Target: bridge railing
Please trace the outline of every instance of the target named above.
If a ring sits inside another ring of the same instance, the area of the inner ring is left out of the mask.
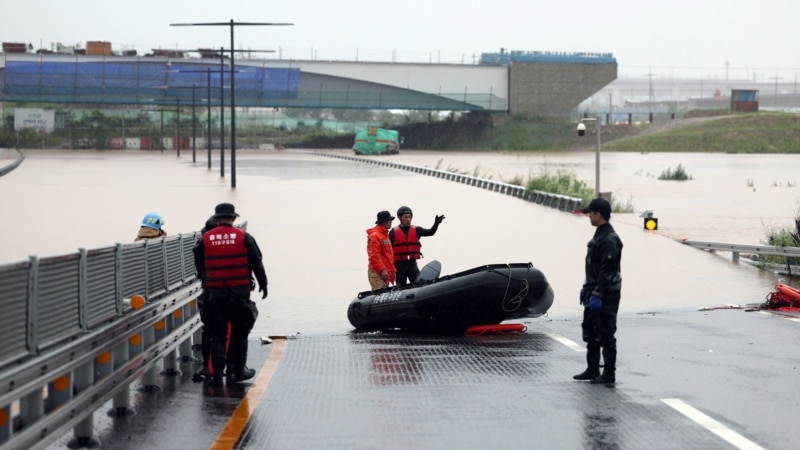
[[[754,245],[734,244],[681,239],[679,241],[686,245],[697,248],[712,251],[727,251],[731,252],[733,261],[738,261],[741,254],[764,255],[791,257],[800,257],[800,248],[796,247],[783,247],[764,245]]]
[[[131,413],[129,393],[130,384],[141,376],[142,389],[158,391],[156,364],[163,361],[164,374],[177,374],[178,350],[183,361],[192,360],[192,339],[198,342],[201,327],[196,299],[202,289],[194,268],[193,247],[200,234],[193,232],[171,236],[47,257],[31,256],[26,260],[0,264],[0,311],[0,328],[4,337],[0,352],[0,448],[42,448],[72,428],[79,444],[84,445],[92,439],[92,414],[106,402],[113,400],[111,414],[120,417]]]
[[[778,273],[785,274],[790,276],[800,274],[800,267],[791,264],[790,258],[800,258],[800,247],[784,247],[764,245],[751,245],[723,243],[682,239],[677,241],[696,248],[714,252],[719,251],[731,252],[733,262],[740,262],[740,255],[775,256],[780,256],[784,258],[785,264],[778,264],[770,262],[744,260],[748,263]]]
[[[18,146],[16,149],[17,156],[13,162],[3,167],[0,167],[0,176],[3,176],[17,168],[21,163],[24,160],[25,156]]]
[[[543,191],[533,190],[529,192],[522,186],[453,172],[412,165],[393,162],[378,158],[370,157],[361,157],[310,151],[292,150],[296,152],[336,158],[377,165],[400,170],[404,170],[469,185],[508,195],[565,212],[571,213],[581,208],[582,199]]]

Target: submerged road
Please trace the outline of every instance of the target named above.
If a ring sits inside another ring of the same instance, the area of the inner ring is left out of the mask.
[[[119,420],[95,413],[96,436],[104,448],[123,449],[165,448],[172,449],[229,448],[253,449],[338,448],[477,448],[509,446],[550,449],[687,449],[795,449],[791,432],[800,398],[794,386],[800,365],[797,319],[776,314],[736,310],[696,311],[702,306],[759,302],[775,284],[776,278],[623,223],[617,228],[625,244],[623,301],[619,319],[619,354],[616,386],[597,386],[571,380],[585,368],[577,295],[585,246],[593,231],[585,219],[467,186],[386,169],[306,155],[246,153],[239,159],[240,187],[231,192],[212,170],[164,157],[64,156],[55,167],[47,157],[31,157],[0,182],[30,195],[51,194],[41,202],[61,203],[49,211],[66,212],[59,246],[78,238],[108,243],[110,233],[133,234],[143,211],[162,211],[172,232],[199,228],[216,202],[233,201],[261,245],[270,278],[270,298],[258,304],[262,313],[251,336],[249,364],[258,370],[252,382],[213,388],[191,382],[196,363],[183,363],[181,375],[160,377],[161,393],[131,393],[137,415]],[[415,209],[415,223],[428,227],[436,213],[448,215],[438,234],[423,241],[425,253],[443,262],[443,275],[487,263],[532,261],[549,278],[557,297],[549,316],[525,321],[527,332],[513,335],[472,337],[352,332],[345,311],[354,294],[365,288],[364,230],[374,223],[374,212],[408,203]],[[131,203],[109,202],[102,212],[107,226],[89,237],[75,236],[68,213],[76,207],[123,195]],[[84,178],[70,176],[84,163],[95,177],[89,190]],[[19,195],[2,199],[10,209],[26,207]],[[42,222],[37,208],[26,212],[34,228]],[[47,448],[67,448],[71,435],[66,435]],[[148,185],[137,184],[135,175],[148,170]],[[262,346],[260,336],[289,336]]]

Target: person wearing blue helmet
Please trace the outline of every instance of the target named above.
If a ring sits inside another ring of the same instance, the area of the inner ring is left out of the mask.
[[[158,238],[167,236],[167,232],[161,227],[165,224],[163,217],[159,214],[155,212],[149,212],[144,216],[138,233],[134,241],[138,241],[144,239]]]

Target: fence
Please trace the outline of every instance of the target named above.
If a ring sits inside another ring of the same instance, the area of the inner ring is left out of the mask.
[[[165,375],[177,374],[178,357],[187,361],[192,358],[192,339],[199,343],[200,323],[196,300],[201,288],[195,272],[192,250],[200,232],[183,234],[89,250],[81,249],[76,253],[47,257],[32,256],[28,259],[0,265],[0,285],[2,289],[0,324],[4,338],[0,353],[0,443],[3,448],[42,448],[73,428],[77,447],[83,446],[92,441],[93,413],[109,400],[113,400],[110,415],[120,417],[132,413],[129,397],[130,384],[141,376],[142,389],[156,392],[157,363],[162,360]]]
[[[682,239],[678,241],[692,247],[713,252],[720,251],[726,251],[731,252],[733,262],[740,262],[740,255],[779,256],[785,258],[785,264],[778,264],[760,261],[748,262],[774,272],[789,275],[800,274],[800,267],[793,265],[791,258],[800,258],[800,248],[796,247],[783,247],[764,245],[756,245],[734,244],[691,240],[687,239]]]
[[[481,178],[453,172],[393,162],[372,157],[359,157],[317,152],[292,150],[297,152],[342,159],[381,166],[426,175],[473,186],[516,197],[521,199],[569,213],[581,208],[582,199],[543,191],[533,190],[529,192],[522,186]]]
[[[25,157],[25,156],[19,147],[16,150],[17,155],[15,159],[12,163],[0,168],[0,176],[3,176],[15,169],[21,164]]]

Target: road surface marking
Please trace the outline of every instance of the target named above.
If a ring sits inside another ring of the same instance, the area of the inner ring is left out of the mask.
[[[581,345],[563,336],[553,332],[545,332],[544,334],[553,339],[561,343],[569,348],[579,352],[582,352],[586,349]]]
[[[229,419],[224,428],[211,447],[212,450],[231,449],[235,446],[268,385],[268,384],[276,370],[282,356],[286,341],[285,339],[275,339],[270,354],[253,383],[247,390],[245,397],[241,400],[233,414]]]
[[[744,450],[764,450],[762,447],[737,433],[714,419],[691,406],[679,399],[672,398],[670,399],[662,399],[660,400],[668,405],[737,448]]]

